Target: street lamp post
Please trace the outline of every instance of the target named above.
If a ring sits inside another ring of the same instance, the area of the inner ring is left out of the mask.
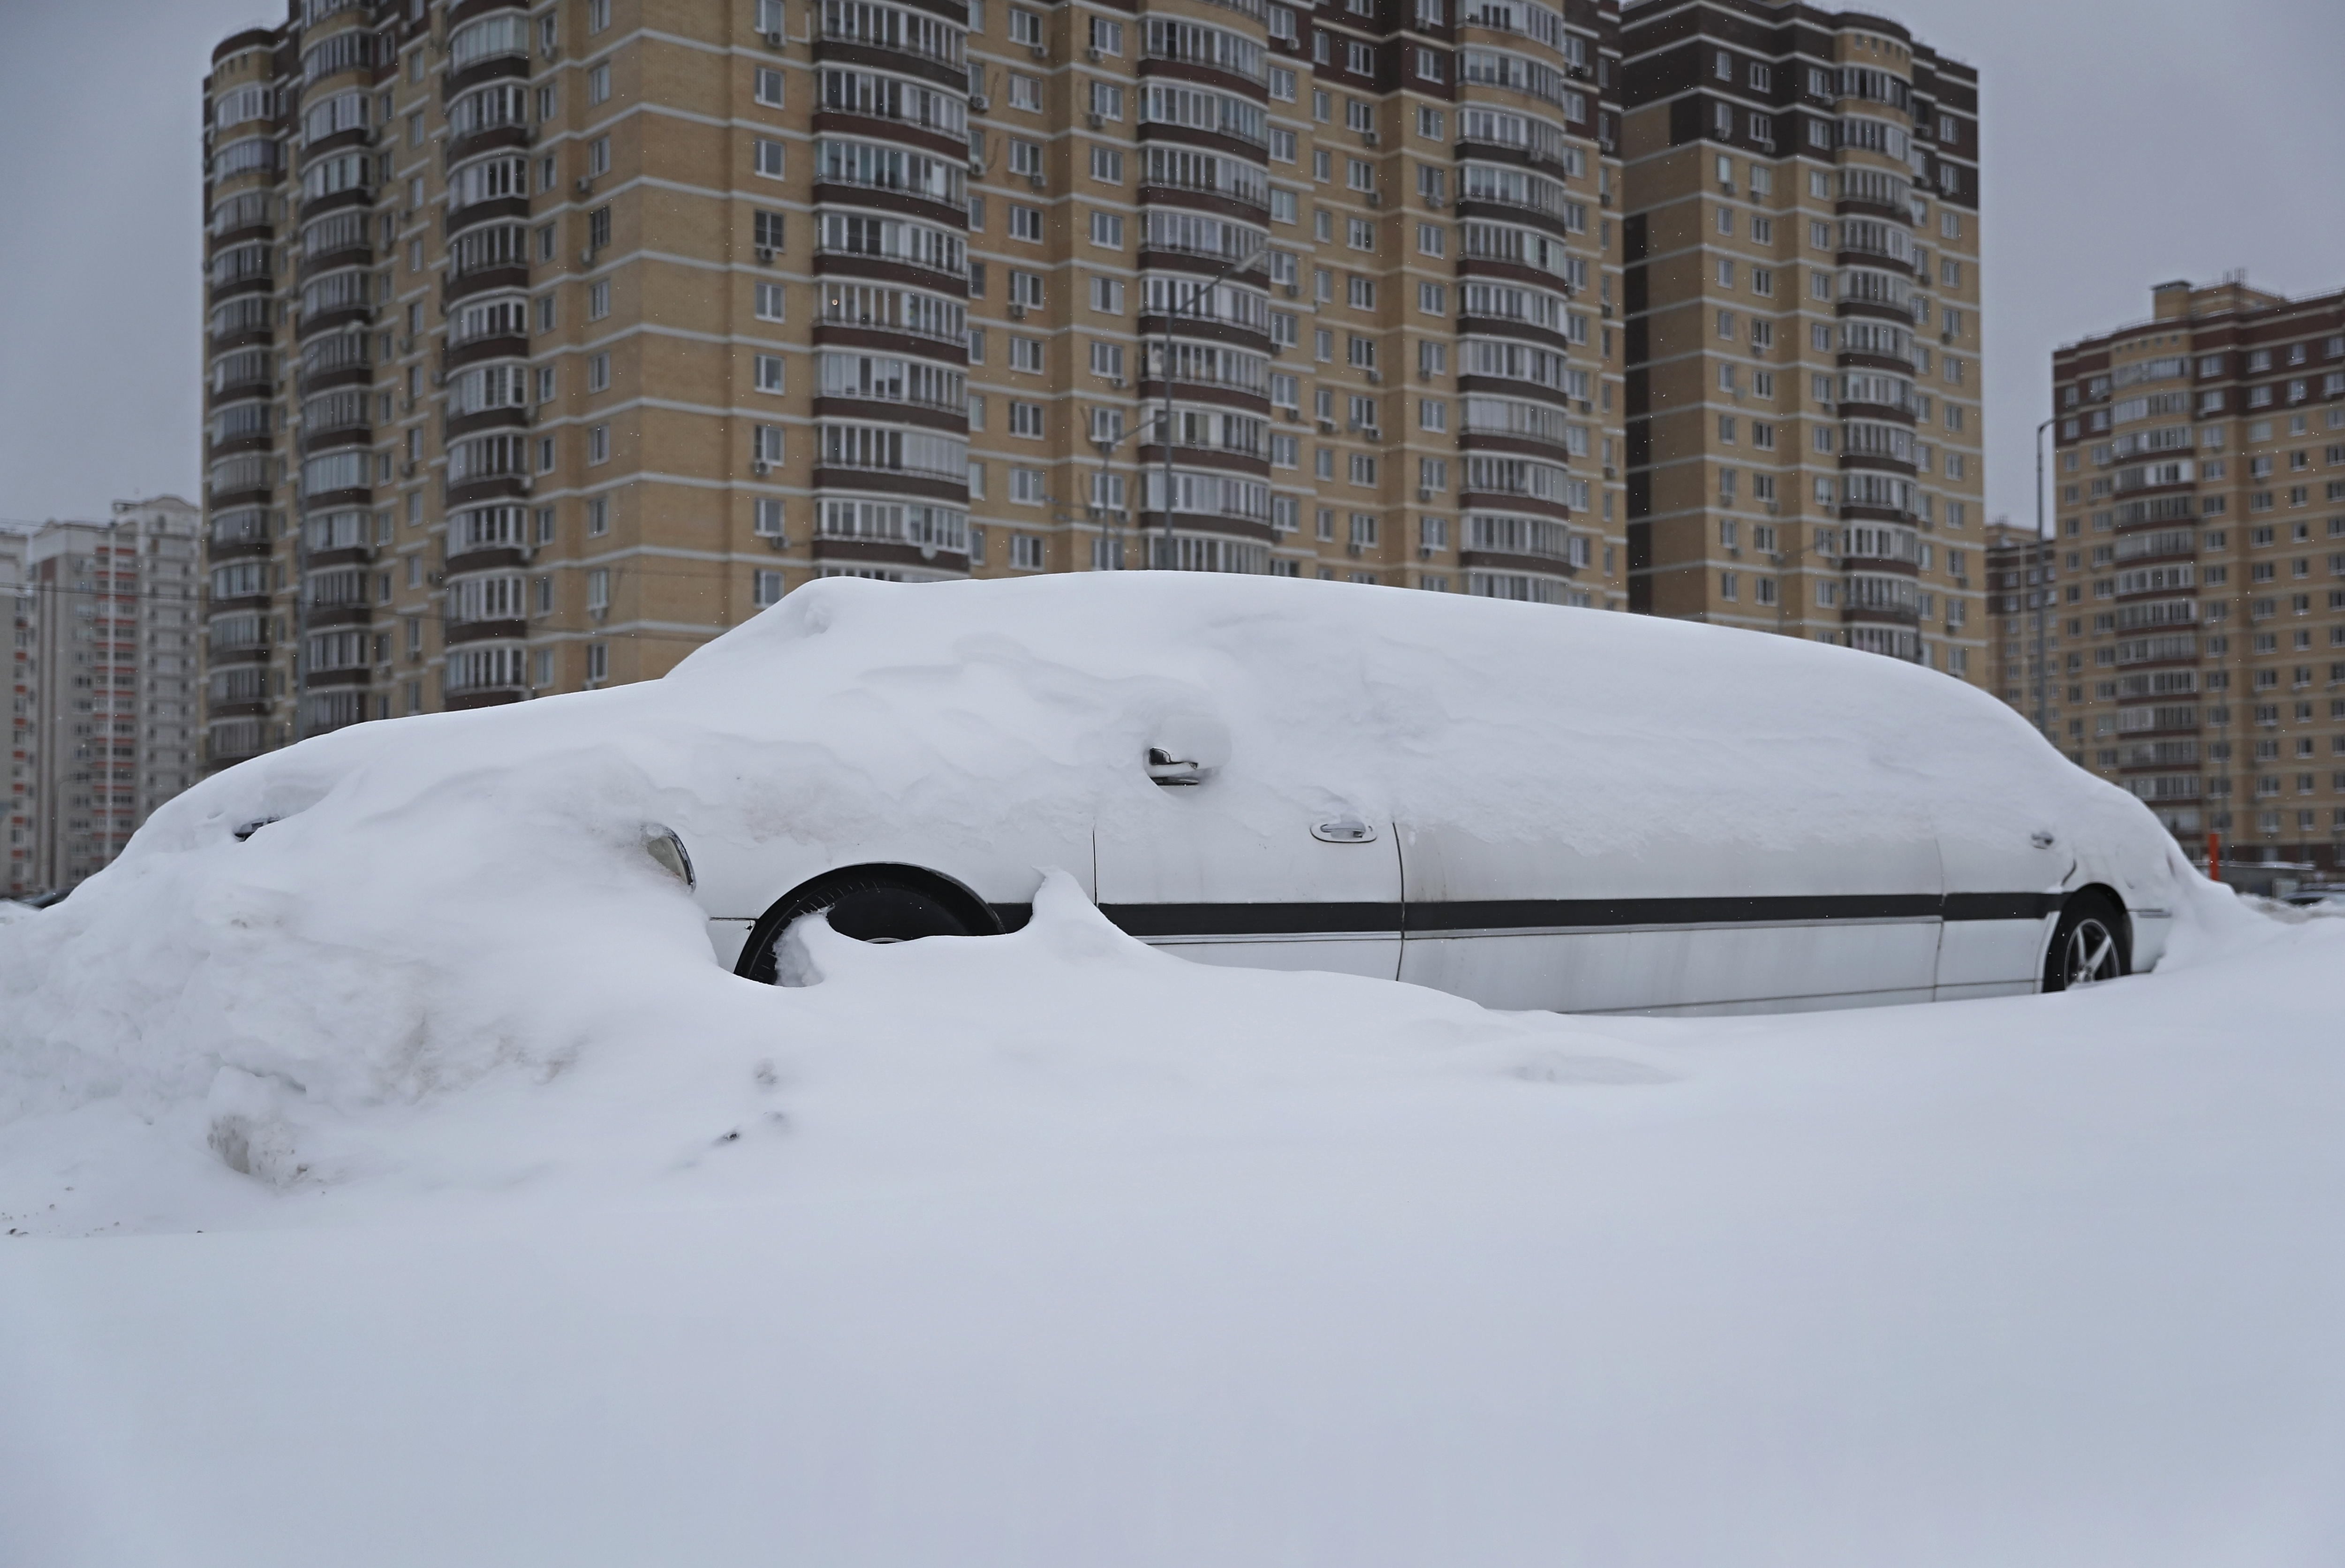
[[[2037,553],[2044,564],[2041,579],[2031,597],[2033,604],[2033,653],[2035,661],[2035,722],[2040,733],[2052,739],[2048,725],[2048,697],[2049,666],[2046,608],[2054,592],[2049,563],[2052,555],[2041,548],[2046,537],[2045,496],[2046,465],[2043,435],[2057,423],[2056,416],[2040,423],[2035,433],[2035,514]]]
[[[1174,296],[1170,298],[1162,320],[1160,372],[1163,395],[1158,427],[1162,461],[1163,516],[1168,564],[1177,557],[1173,545],[1172,389],[1173,320],[1183,311],[1209,300],[1220,283],[1262,257],[1271,247],[1266,233],[1263,240],[1194,290],[1185,300]],[[1114,443],[1102,450],[1102,473]],[[1147,554],[1144,526],[1140,531],[1144,557]]]

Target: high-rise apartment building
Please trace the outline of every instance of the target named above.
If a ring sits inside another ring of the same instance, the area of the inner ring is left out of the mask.
[[[1993,690],[2058,745],[2062,684],[2058,673],[2060,581],[2056,542],[2000,518],[1988,525],[1985,541],[1985,600],[1988,643],[1983,677]]]
[[[1617,11],[1589,0],[1354,0],[1299,8],[1254,0],[1029,5],[997,0],[303,0],[286,25],[223,42],[208,82],[210,760],[216,766],[359,718],[483,704],[653,675],[810,576],[843,573],[905,580],[1142,566],[1274,573],[1622,609],[1626,605]]]
[[[2290,301],[2232,278],[2208,287],[2178,281],[2156,288],[2152,319],[2060,349],[2053,357],[2056,425],[2053,484],[2060,570],[2057,738],[2079,763],[2129,788],[2194,848],[2208,830],[2259,860],[2335,871],[2345,836],[2345,291]]]
[[[1630,0],[1623,14],[1628,464],[1631,604],[1639,610],[1831,641],[1918,662],[1985,683],[1986,632],[1980,607],[1984,545],[1977,76],[1883,18],[1780,0]]]
[[[200,743],[198,511],[186,501],[168,495],[115,504],[107,522],[59,522],[0,528],[0,599],[11,628],[6,795],[0,798],[6,858],[0,861],[0,893],[18,896],[72,887],[107,863],[156,807],[196,780]]]

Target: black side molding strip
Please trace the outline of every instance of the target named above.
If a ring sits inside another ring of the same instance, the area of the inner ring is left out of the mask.
[[[2055,893],[1960,893],[1945,895],[1944,919],[1949,922],[1963,921],[2035,920],[2057,912],[2064,905],[2066,894]]]
[[[1963,893],[1948,895],[1839,895],[1604,900],[1476,901],[1419,903],[1334,902],[1107,904],[1100,907],[1110,921],[1134,937],[1264,937],[1348,934],[1429,936],[1456,932],[1505,932],[1938,919],[1958,922],[2035,920],[2058,911],[2066,898],[2060,893]],[[1021,906],[996,905],[1007,930],[1023,923]]]
[[[1396,934],[1403,930],[1404,906],[1399,903],[1289,902],[1285,903],[1112,904],[1100,906],[1103,914],[1129,934],[1141,938],[1193,935],[1231,936],[1269,936],[1327,933]]]

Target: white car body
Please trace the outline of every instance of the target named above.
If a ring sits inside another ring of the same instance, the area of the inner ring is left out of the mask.
[[[687,661],[670,680],[739,680],[769,702],[807,693],[793,731],[818,739],[819,758],[716,809],[675,813],[718,958],[746,974],[770,961],[776,914],[808,881],[850,867],[895,867],[967,892],[1006,929],[1020,924],[1044,868],[1065,869],[1126,932],[1197,962],[1348,972],[1426,984],[1504,1009],[1704,1013],[1858,1006],[2034,992],[2062,909],[2086,890],[2120,906],[2137,972],[2157,962],[2188,864],[2146,808],[2070,764],[2002,703],[1944,674],[1833,647],[1644,617],[1290,581],[1138,575],[907,587],[821,582]],[[1152,779],[1150,751],[1199,764],[1191,785]]]

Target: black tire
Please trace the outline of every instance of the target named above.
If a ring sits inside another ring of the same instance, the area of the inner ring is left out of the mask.
[[[777,983],[775,946],[794,921],[810,914],[825,913],[833,930],[858,941],[878,943],[909,942],[930,936],[966,936],[990,933],[995,929],[980,904],[959,891],[908,872],[872,870],[843,871],[811,882],[766,912],[753,930],[741,972],[746,977],[768,984]]]
[[[2084,892],[2070,899],[2063,909],[2046,957],[2042,989],[2047,993],[2076,989],[2130,975],[2130,925],[2117,901],[2096,892]]]

